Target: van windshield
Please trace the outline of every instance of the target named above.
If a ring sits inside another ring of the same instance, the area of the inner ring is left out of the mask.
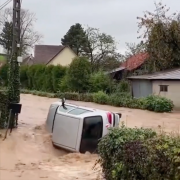
[[[69,112],[68,113],[68,114],[77,115],[84,114],[85,113],[94,112],[86,109],[79,108],[75,108],[77,109],[74,109]]]

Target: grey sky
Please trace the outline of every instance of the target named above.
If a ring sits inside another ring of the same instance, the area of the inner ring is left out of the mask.
[[[44,35],[43,44],[60,44],[63,36],[68,30],[70,26],[76,23],[79,23],[93,27],[99,28],[101,31],[109,34],[116,38],[117,41],[120,41],[118,48],[123,53],[125,46],[125,42],[138,42],[137,37],[137,21],[136,16],[143,16],[143,11],[147,10],[152,11],[154,10],[154,0],[22,0],[22,7],[30,10],[35,13],[36,13],[37,21],[35,25],[36,29]],[[180,0],[162,0],[162,2],[166,4],[170,7],[172,12],[177,11],[180,6]],[[1,4],[6,0],[0,0]]]

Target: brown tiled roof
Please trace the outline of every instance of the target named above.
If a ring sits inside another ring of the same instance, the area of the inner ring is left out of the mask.
[[[33,58],[34,64],[47,64],[57,55],[67,46],[57,45],[59,46],[55,45],[35,45],[34,56],[34,60]]]
[[[124,67],[128,70],[130,71],[135,69],[142,65],[148,57],[148,54],[146,53],[140,53],[138,54],[133,56],[129,58],[124,62],[120,65],[120,67]]]

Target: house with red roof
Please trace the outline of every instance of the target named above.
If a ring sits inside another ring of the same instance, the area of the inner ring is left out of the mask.
[[[120,80],[124,77],[131,74],[132,76],[132,74],[136,74],[136,76],[138,72],[141,71],[141,68],[145,62],[148,57],[148,53],[141,53],[137,54],[133,56],[132,56],[125,61],[126,62],[121,63],[119,68],[115,69],[110,72],[109,72],[113,78],[113,79]]]

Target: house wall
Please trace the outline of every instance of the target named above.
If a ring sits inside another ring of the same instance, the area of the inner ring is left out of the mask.
[[[69,48],[67,47],[63,49],[57,56],[53,58],[54,59],[47,64],[49,65],[58,65],[67,66],[72,62],[75,57],[77,57],[77,55]]]
[[[158,80],[160,81],[153,81],[153,94],[163,96],[161,97],[165,97],[172,100],[175,106],[175,108],[180,109],[180,81],[162,81]],[[168,91],[166,92],[160,92],[160,85],[168,85]]]
[[[132,89],[133,97],[137,98],[146,97],[151,94],[152,94],[152,82],[148,80],[133,80],[131,81]]]

